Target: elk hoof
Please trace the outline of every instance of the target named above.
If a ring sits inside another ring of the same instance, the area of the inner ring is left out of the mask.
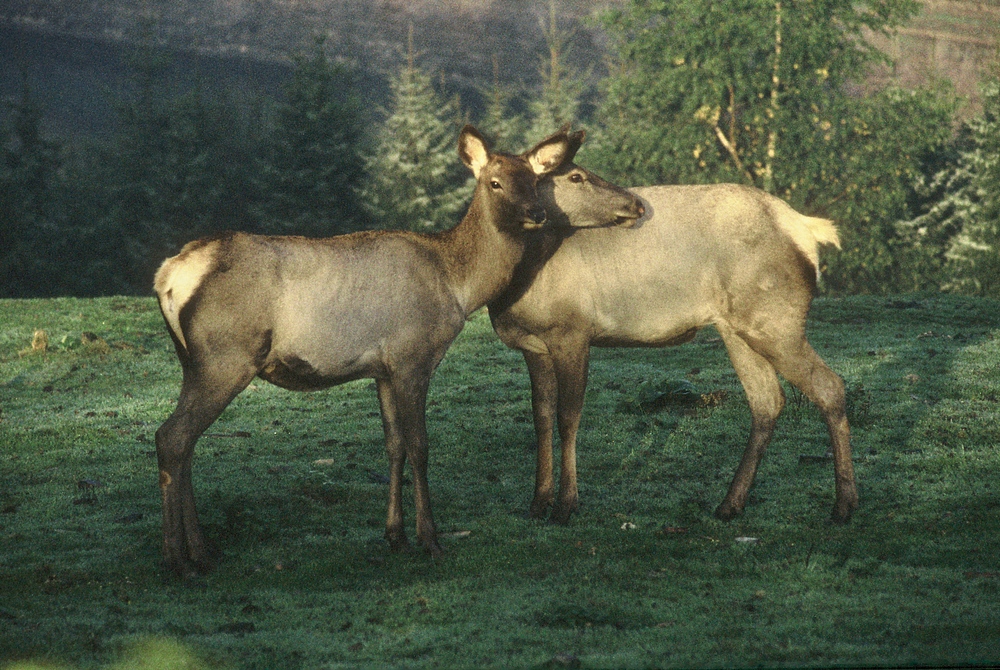
[[[568,524],[573,513],[578,507],[576,501],[568,504],[558,503],[553,509],[550,518],[550,523],[562,525]]]
[[[548,510],[552,503],[551,498],[534,498],[525,517],[529,519],[540,520],[546,517]]]
[[[436,560],[442,557],[444,552],[436,540],[432,540],[424,543],[425,549],[432,559]]]
[[[719,520],[727,522],[737,517],[742,511],[724,502],[718,506],[713,515]]]
[[[842,504],[838,502],[834,507],[831,517],[833,523],[841,525],[848,523],[851,519],[853,513],[856,508],[856,505],[846,504]]]
[[[405,533],[392,533],[386,532],[386,539],[392,553],[400,553],[408,551],[411,549],[409,541]]]
[[[207,560],[194,561],[188,560],[170,560],[164,559],[164,569],[178,579],[188,582],[194,580],[211,572],[214,568],[214,564]]]
[[[190,549],[184,549],[175,544],[171,543],[163,549],[163,565],[165,570],[182,579],[187,579],[210,573],[214,570],[218,552],[204,550],[194,551]]]

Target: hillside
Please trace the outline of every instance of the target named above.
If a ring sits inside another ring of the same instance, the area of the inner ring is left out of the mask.
[[[974,2],[947,0],[922,0],[922,11],[910,24],[900,29],[893,39],[873,39],[873,43],[893,57],[898,62],[892,75],[904,86],[915,86],[935,78],[950,79],[959,93],[969,97],[972,104],[966,113],[973,113],[978,107],[978,83],[984,72],[996,61],[1000,39],[1000,2],[993,0]]]
[[[0,9],[0,24],[32,31],[121,43],[147,39],[177,49],[215,55],[238,56],[267,61],[288,61],[288,56],[309,43],[314,35],[324,35],[339,57],[358,66],[363,75],[379,75],[395,69],[404,55],[408,28],[413,24],[415,45],[425,66],[445,74],[454,89],[470,92],[492,80],[494,56],[499,61],[499,80],[513,84],[536,78],[544,41],[538,20],[547,12],[547,3],[534,0],[295,0],[180,0],[136,3],[128,0],[108,0],[104,2],[15,0]],[[576,30],[572,56],[581,64],[599,64],[603,54],[592,31],[579,26],[579,21],[608,3],[591,0],[562,0],[560,21]]]
[[[77,93],[119,78],[119,70],[105,71],[117,59],[113,51],[123,44],[150,41],[194,55],[214,57],[208,69],[218,66],[220,56],[239,63],[247,80],[270,79],[275,66],[288,62],[289,56],[317,35],[325,35],[338,57],[356,66],[377,105],[385,76],[402,62],[408,29],[412,25],[420,63],[439,73],[450,89],[460,93],[464,106],[478,107],[483,89],[497,76],[502,83],[521,86],[536,83],[545,45],[540,23],[548,8],[546,0],[142,0],[9,0],[0,6],[0,30],[16,31],[17,40],[78,39],[61,59],[58,44],[39,55],[6,39],[0,95],[13,95],[19,84],[18,70],[26,70],[48,88],[52,79],[65,79],[69,90],[50,94],[46,109],[57,116]],[[874,84],[892,79],[911,87],[938,77],[952,79],[958,92],[972,99],[966,115],[977,110],[977,81],[995,57],[1000,35],[1000,0],[922,0],[923,12],[891,39],[873,37],[872,42],[898,59],[896,70],[879,73]],[[605,65],[602,37],[585,19],[622,0],[558,0],[560,27],[574,31],[570,58],[578,68],[599,77]],[[61,125],[80,128],[89,122],[69,115]],[[89,62],[89,52],[109,47],[112,51]],[[259,75],[258,62],[270,69]]]

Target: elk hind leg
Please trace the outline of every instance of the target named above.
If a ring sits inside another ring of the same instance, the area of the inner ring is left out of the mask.
[[[168,569],[183,575],[211,570],[211,561],[198,521],[192,479],[192,461],[196,440],[219,416],[232,399],[249,384],[257,371],[250,366],[237,373],[233,373],[233,368],[218,364],[213,370],[194,371],[192,367],[186,368],[177,407],[156,433],[156,449],[163,506],[163,559]]]
[[[559,493],[550,518],[554,523],[567,524],[572,513],[578,508],[578,497],[576,441],[582,414],[587,384],[589,357],[589,346],[587,342],[572,341],[565,344],[560,351],[554,353],[553,359],[558,388],[557,395],[557,409],[561,456]]]
[[[750,407],[752,420],[748,443],[726,496],[715,512],[715,516],[722,520],[730,520],[743,511],[760,462],[773,435],[778,418],[785,404],[785,397],[773,366],[769,361],[752,349],[742,337],[725,327],[718,327],[719,331],[726,345],[731,361],[742,384]]]
[[[833,522],[847,523],[858,505],[858,496],[852,460],[850,440],[850,430],[846,412],[845,386],[842,379],[823,361],[803,337],[795,347],[785,347],[779,352],[775,352],[772,358],[779,372],[795,386],[820,409],[829,432],[834,465],[836,500],[832,514]]]

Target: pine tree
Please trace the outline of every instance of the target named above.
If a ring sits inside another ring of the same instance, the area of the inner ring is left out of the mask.
[[[121,242],[119,273],[136,290],[147,291],[156,267],[188,241],[228,229],[256,229],[250,206],[254,199],[252,176],[261,135],[250,114],[243,114],[230,95],[213,93],[198,76],[188,89],[177,92],[169,78],[170,54],[145,44],[135,50],[130,67],[134,85],[116,104],[119,131],[106,152],[109,229],[117,229]]]
[[[559,29],[557,23],[556,0],[549,0],[549,13],[547,25],[542,24],[549,55],[542,60],[540,68],[542,87],[540,95],[529,104],[530,127],[525,136],[529,143],[537,142],[551,134],[567,123],[575,123],[578,119],[581,98],[586,89],[585,80],[567,64],[572,31]]]
[[[500,81],[499,64],[498,56],[494,53],[493,60],[493,81],[491,86],[481,92],[486,100],[486,107],[484,116],[480,123],[480,130],[495,143],[497,147],[504,151],[513,152],[518,151],[523,143],[526,130],[524,118],[512,111],[515,94],[509,87],[505,87]]]
[[[40,266],[52,256],[47,248],[49,240],[55,237],[53,213],[59,171],[62,165],[61,146],[44,138],[42,132],[43,109],[31,90],[25,76],[20,100],[10,104],[9,128],[0,151],[2,155],[0,166],[0,279],[0,297],[19,297],[48,294]]]
[[[141,96],[120,106],[122,127],[113,158],[116,162],[115,178],[116,206],[121,229],[131,244],[133,268],[129,271],[137,282],[148,282],[151,272],[165,256],[175,252],[187,241],[226,229],[253,227],[249,209],[252,187],[250,180],[252,150],[248,148],[250,135],[231,104],[211,97],[198,85],[191,90],[171,98]]]
[[[967,122],[970,145],[961,155],[956,167],[947,176],[948,187],[946,195],[929,214],[960,230],[950,241],[947,253],[946,278],[943,285],[944,289],[979,295],[1000,297],[1000,79],[994,78],[982,84],[984,109],[982,115]]]
[[[324,39],[317,39],[311,53],[295,57],[295,71],[285,90],[286,99],[277,108],[277,119],[266,158],[260,161],[257,183],[262,199],[257,211],[266,232],[329,235],[362,227],[363,213],[358,201],[358,194],[364,167],[361,148],[363,137],[362,109],[357,97],[352,94],[353,80],[344,68],[331,62],[324,50]]]
[[[460,162],[454,147],[458,131],[459,108],[454,100],[446,101],[434,90],[431,76],[415,65],[411,26],[407,59],[403,68],[391,80],[391,109],[372,153],[366,161],[369,180],[364,189],[364,200],[376,225],[383,228],[429,231],[447,229],[457,224],[471,196],[474,182]]]
[[[914,216],[895,222],[895,233],[902,242],[902,250],[907,251],[914,269],[924,280],[919,289],[936,287],[948,283],[948,250],[957,235],[969,225],[970,216],[978,206],[970,199],[972,175],[969,168],[968,152],[973,150],[973,141],[969,123],[964,123],[950,146],[933,156],[933,164],[925,171],[916,175],[913,187],[914,202],[911,209]]]

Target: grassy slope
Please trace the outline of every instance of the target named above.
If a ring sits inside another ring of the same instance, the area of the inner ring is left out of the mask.
[[[810,341],[848,384],[862,506],[851,525],[837,528],[826,520],[833,501],[832,466],[798,457],[824,454],[828,442],[819,414],[794,391],[743,517],[727,525],[711,518],[738,462],[750,423],[745,400],[715,332],[707,328],[693,343],[671,350],[595,350],[579,452],[582,508],[567,528],[522,519],[531,495],[533,461],[528,382],[521,358],[498,343],[484,314],[477,314],[447,356],[432,384],[429,412],[431,493],[447,556],[435,563],[421,553],[392,555],[382,539],[387,486],[375,480],[386,470],[375,392],[366,380],[316,394],[294,394],[258,381],[236,400],[198,446],[195,475],[203,524],[224,555],[217,571],[195,584],[164,579],[158,566],[159,514],[153,434],[175,402],[180,370],[152,299],[0,301],[0,662],[46,658],[70,667],[107,667],[129,653],[187,657],[206,667],[501,666],[610,667],[1000,662],[1000,456],[995,448],[1000,431],[1000,304],[954,297],[817,299],[810,322]],[[718,407],[650,409],[644,402],[684,378],[703,392],[726,391]],[[36,327],[49,332],[49,353],[20,356]],[[152,638],[181,643],[158,653],[140,645]],[[103,341],[80,344],[82,331],[95,332]]]

